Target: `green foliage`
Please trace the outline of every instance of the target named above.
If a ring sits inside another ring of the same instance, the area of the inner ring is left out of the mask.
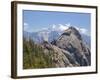
[[[47,56],[44,52],[44,49],[40,46],[42,45],[38,45],[34,43],[35,42],[30,39],[29,41],[24,38],[23,43],[23,68],[26,69],[39,68],[51,68],[55,66],[53,63],[52,58],[54,51],[50,50],[47,54],[48,54]]]

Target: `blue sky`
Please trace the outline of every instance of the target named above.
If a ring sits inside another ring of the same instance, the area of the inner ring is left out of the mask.
[[[90,32],[90,28],[91,24],[90,26],[91,22],[90,24],[91,16],[89,13],[80,13],[66,12],[58,12],[44,11],[38,11],[24,10],[23,13],[23,18],[24,30],[28,31],[29,32],[33,32],[41,30],[43,28],[49,28],[50,26],[56,24],[54,25],[63,24],[61,25],[69,24],[73,26],[78,26],[76,27],[81,28],[87,30],[87,32]]]

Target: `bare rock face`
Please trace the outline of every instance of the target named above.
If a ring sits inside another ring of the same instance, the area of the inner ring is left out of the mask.
[[[71,59],[75,61],[73,62],[76,63],[80,65],[81,66],[87,66],[91,65],[91,53],[89,47],[84,43],[86,42],[83,42],[82,38],[79,32],[78,33],[78,29],[77,31],[74,27],[70,27],[69,29],[65,30],[63,34],[56,40],[53,42],[51,43],[54,45],[58,47],[60,47],[58,48],[65,50],[62,52],[66,55],[65,53],[67,52],[65,51],[69,52],[70,56],[71,54],[70,58],[67,57],[69,56],[65,56],[69,59]],[[68,61],[72,62],[70,60]]]
[[[45,55],[50,55],[51,54],[52,56],[52,63],[55,64],[55,67],[68,67],[79,66],[79,65],[75,60],[71,54],[67,51],[58,47],[47,42],[45,42],[42,44],[44,49]],[[53,53],[49,53],[51,51],[53,51]]]
[[[66,67],[81,66],[87,66],[91,65],[91,53],[89,48],[85,43],[85,41],[84,43],[80,34],[77,29],[73,28],[75,27],[70,27],[69,29],[65,30],[63,34],[56,40],[54,40],[54,41],[50,43],[46,41],[45,40],[42,44],[43,49],[44,47],[44,51],[45,55],[50,55],[52,59],[52,63],[55,64],[55,67]]]

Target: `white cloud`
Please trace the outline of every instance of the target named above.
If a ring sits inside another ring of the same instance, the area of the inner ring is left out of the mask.
[[[62,31],[68,29],[69,25],[65,24],[66,25],[59,24],[59,29]]]
[[[67,29],[71,26],[74,26],[72,25],[69,23],[65,24],[54,24],[51,26],[48,27],[50,28],[45,27],[39,30],[41,31],[42,30],[46,30],[51,31],[49,30],[56,31],[63,31]],[[74,27],[82,34],[89,36],[90,36],[90,33],[86,28],[78,26],[79,27],[75,26]],[[28,23],[24,23],[24,31],[33,32],[33,31],[34,30],[29,28],[29,24]]]
[[[24,26],[28,26],[28,23],[24,22]]]
[[[87,34],[87,30],[83,28],[81,28],[80,31],[85,34],[86,32]]]
[[[28,26],[28,23],[24,23],[24,26]]]
[[[75,27],[80,33],[85,35],[90,36],[90,35],[88,30],[84,28],[78,27],[75,26]]]
[[[63,31],[69,28],[70,27],[74,25],[72,25],[69,23],[65,24],[54,24],[48,28],[45,28],[45,30],[48,29],[46,30],[51,30],[54,31],[52,30],[56,31],[54,30],[59,31]],[[89,36],[90,36],[90,32],[86,29],[82,27],[78,26],[79,27],[75,26],[74,27],[82,34]]]
[[[65,24],[67,27],[70,27],[71,25],[72,24],[69,23]]]
[[[65,24],[57,24],[60,26],[57,26],[55,25],[58,30],[63,31],[69,28],[70,26],[71,28],[71,24],[69,23]],[[76,27],[75,25],[75,27],[80,33],[85,35],[90,36],[90,32],[85,28],[78,26],[80,27]]]
[[[24,31],[30,32],[29,24],[25,22],[24,25]]]
[[[56,27],[56,25],[54,23],[52,27],[54,30]]]
[[[24,23],[24,30],[25,32],[28,28],[28,24],[26,23]]]

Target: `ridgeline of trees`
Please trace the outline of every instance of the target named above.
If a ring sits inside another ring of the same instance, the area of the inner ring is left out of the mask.
[[[24,37],[23,42],[23,69],[27,69],[40,68],[51,68],[55,66],[52,61],[53,51],[52,50],[47,53],[48,54],[50,55],[46,55],[44,52],[43,46],[42,48],[40,45],[34,43],[34,41],[30,39],[31,40],[26,40]]]

